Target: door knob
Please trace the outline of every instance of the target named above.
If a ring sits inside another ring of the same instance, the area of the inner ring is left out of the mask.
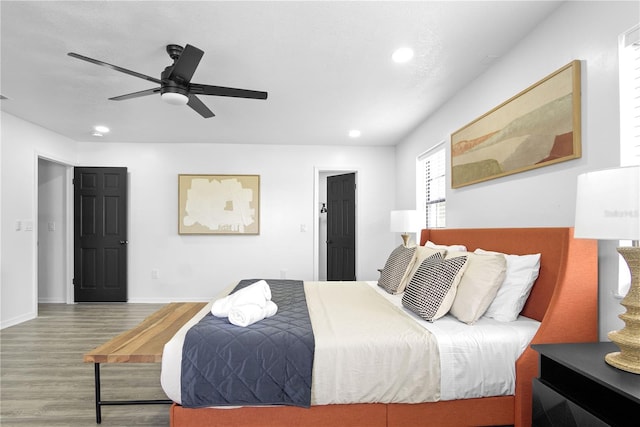
[[[128,244],[128,241],[126,240],[122,240],[119,242],[121,245]]]

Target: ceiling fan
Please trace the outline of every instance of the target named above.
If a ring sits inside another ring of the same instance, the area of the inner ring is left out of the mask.
[[[213,117],[214,113],[195,95],[208,95],[232,97],[255,99],[266,99],[268,94],[264,92],[251,90],[191,83],[191,79],[204,53],[202,50],[188,44],[184,47],[174,44],[166,45],[166,50],[173,62],[162,71],[160,79],[71,52],[67,55],[75,58],[89,62],[156,83],[159,87],[113,97],[108,99],[119,101],[160,93],[163,100],[170,104],[177,105],[187,105],[205,118]]]

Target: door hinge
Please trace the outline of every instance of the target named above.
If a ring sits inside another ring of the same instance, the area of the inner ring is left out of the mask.
[[[76,281],[74,277],[72,280],[72,284],[75,286],[76,285]]]

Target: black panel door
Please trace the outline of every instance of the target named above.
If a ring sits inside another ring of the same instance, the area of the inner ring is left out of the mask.
[[[345,280],[349,281],[356,280],[355,267],[355,194],[356,186],[354,173],[342,175],[327,177],[327,280],[332,281]]]
[[[126,302],[127,296],[127,168],[79,167],[74,170],[74,290],[75,302]]]

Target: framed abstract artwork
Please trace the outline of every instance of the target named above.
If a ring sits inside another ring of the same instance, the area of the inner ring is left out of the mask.
[[[581,157],[581,101],[580,60],[575,60],[455,132],[451,136],[451,186],[456,188]]]
[[[259,234],[260,202],[260,175],[202,175],[180,174],[178,178],[178,211],[178,234],[222,234],[255,235]]]

